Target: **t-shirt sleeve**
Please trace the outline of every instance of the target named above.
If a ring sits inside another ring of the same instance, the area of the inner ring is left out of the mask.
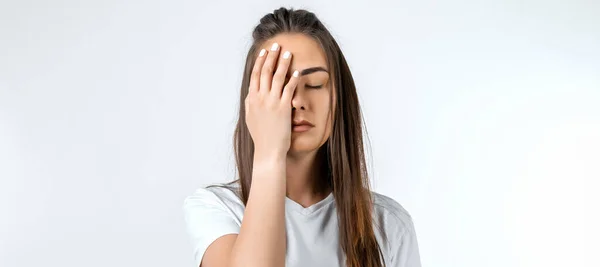
[[[228,208],[221,199],[220,199],[211,191],[205,188],[199,188],[191,195],[184,200],[183,209],[185,220],[187,233],[193,246],[195,266],[199,266],[206,250],[216,239],[227,234],[239,234],[240,227],[232,212]]]
[[[399,238],[399,242],[397,242],[397,247],[392,250],[392,257],[391,261],[392,265],[391,267],[421,267],[420,256],[417,239],[416,236],[416,232],[412,220],[408,220],[404,229]]]

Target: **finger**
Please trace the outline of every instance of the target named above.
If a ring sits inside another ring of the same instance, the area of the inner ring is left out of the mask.
[[[259,89],[261,93],[267,93],[270,91],[272,79],[277,58],[279,54],[279,46],[277,43],[273,43],[273,44],[264,64],[261,71],[260,85],[260,89]]]
[[[297,69],[292,75],[292,76],[288,82],[285,86],[283,90],[281,99],[283,101],[291,104],[291,100],[297,87],[297,86],[299,79],[299,73]]]
[[[249,88],[249,92],[258,92],[260,84],[260,76],[263,65],[265,61],[265,56],[267,53],[266,49],[262,49],[259,53],[258,57],[255,61],[251,75]]]
[[[291,60],[291,53],[287,50],[280,59],[278,65],[277,69],[273,77],[271,89],[271,94],[279,98],[281,97],[283,87]]]

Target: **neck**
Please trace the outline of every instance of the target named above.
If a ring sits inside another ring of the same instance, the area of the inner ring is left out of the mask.
[[[288,197],[303,206],[307,207],[323,199],[329,194],[330,190],[325,182],[327,178],[324,173],[325,167],[323,163],[326,162],[323,153],[316,151],[308,152],[289,152],[286,161],[286,192]]]

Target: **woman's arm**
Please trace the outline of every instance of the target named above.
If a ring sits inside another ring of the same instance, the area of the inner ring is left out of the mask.
[[[245,101],[246,117],[246,123],[254,144],[255,150],[254,154],[251,187],[240,229],[240,234],[220,237],[208,247],[201,263],[201,267],[281,267],[285,266],[286,244],[285,221],[286,171],[286,159],[291,141],[291,100],[298,82],[298,71],[294,72],[287,84],[285,84],[286,75],[291,59],[291,53],[287,52],[279,59],[279,46],[275,43],[267,54],[266,48],[262,50],[256,61],[252,71],[249,91]],[[277,69],[273,74],[276,65]]]
[[[285,233],[285,156],[262,157],[257,155],[254,160],[253,179],[249,197],[244,214],[239,234],[226,235],[219,238],[208,247],[200,266],[205,267],[271,266],[282,267],[285,263],[286,246]]]
[[[285,207],[284,209],[286,191],[285,166],[285,155],[266,158],[255,157],[252,186],[239,236],[233,249],[233,266],[271,266],[284,267],[286,250],[285,219]]]

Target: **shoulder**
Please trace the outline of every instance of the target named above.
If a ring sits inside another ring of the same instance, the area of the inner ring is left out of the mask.
[[[410,214],[402,205],[392,198],[390,197],[376,192],[372,192],[374,208],[375,215],[383,219],[389,223],[395,223],[403,229],[413,226],[412,218]]]
[[[233,211],[240,208],[240,205],[243,209],[243,203],[238,192],[238,186],[234,184],[212,184],[208,185],[205,185],[198,188],[189,195],[185,197],[183,205],[184,211],[196,207],[204,207],[228,209]]]
[[[412,218],[408,211],[400,204],[395,200],[385,195],[373,192],[374,212],[376,228],[381,239],[384,253],[389,261],[391,266],[421,266],[420,261],[420,257],[416,233]]]
[[[412,217],[408,211],[397,201],[390,197],[376,192],[372,192],[373,202],[373,213],[376,230],[384,243],[387,251],[393,251],[408,238],[415,233]]]
[[[199,266],[204,255],[210,245],[220,237],[229,234],[238,234],[241,227],[243,212],[243,206],[242,202],[237,196],[235,192],[235,188],[227,185],[208,185],[199,188],[185,198],[183,205],[183,209],[187,232],[194,249],[195,265]]]

